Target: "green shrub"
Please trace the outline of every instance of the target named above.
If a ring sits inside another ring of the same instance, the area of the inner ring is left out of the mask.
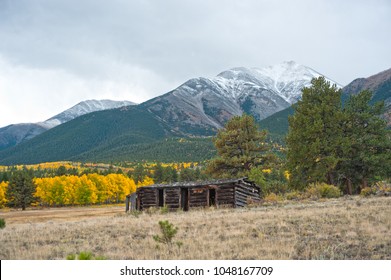
[[[266,196],[272,193],[278,194],[282,194],[287,191],[288,183],[283,171],[279,169],[275,168],[271,169],[265,169],[262,167],[257,167],[251,169],[247,177],[261,187],[262,196]]]
[[[78,259],[79,260],[92,260],[93,258],[93,256],[91,252],[80,252]]]
[[[166,206],[164,206],[160,208],[160,212],[161,214],[165,214],[169,213],[169,207],[165,205]]]
[[[366,187],[362,189],[360,193],[360,195],[366,197],[376,194],[376,189],[371,187]]]
[[[167,245],[171,245],[172,244],[172,240],[176,234],[178,230],[179,229],[172,224],[168,221],[166,220],[164,221],[159,221],[160,230],[162,235],[161,236],[157,235],[153,236],[153,239],[157,242],[162,243]]]
[[[283,201],[283,197],[280,195],[278,195],[274,193],[271,193],[267,195],[264,199],[265,202],[268,203],[273,203],[273,204],[277,203],[281,201]]]
[[[308,189],[306,191],[305,196],[309,198],[313,198],[317,199],[322,198],[336,198],[340,197],[342,193],[338,187],[324,183],[317,183],[313,184],[310,184]]]
[[[291,191],[293,192],[289,192],[285,194],[285,198],[288,200],[300,200],[302,198],[302,194],[300,192],[296,191]]]
[[[78,256],[74,255],[76,254],[71,254],[66,257],[66,260],[100,260],[105,260],[106,258],[102,256],[98,256],[96,257],[90,252],[80,252]]]
[[[0,218],[0,229],[4,229],[6,225],[6,223],[4,219],[2,218]]]
[[[76,259],[76,255],[74,254],[69,254],[66,258],[66,260],[75,260]]]
[[[374,189],[374,194],[380,195],[384,195],[388,194],[388,196],[391,192],[391,184],[389,181],[388,183],[385,181],[379,181],[381,182],[377,182],[372,188]]]

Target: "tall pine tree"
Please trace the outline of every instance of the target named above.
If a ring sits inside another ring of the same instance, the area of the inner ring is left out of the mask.
[[[345,139],[345,145],[343,150],[342,159],[338,166],[338,172],[341,178],[345,181],[346,191],[349,194],[358,193],[360,189],[366,187],[371,181],[391,173],[391,145],[389,135],[385,121],[379,117],[384,112],[384,103],[380,102],[373,105],[370,104],[372,93],[368,91],[363,91],[356,95],[352,95],[347,102],[344,109],[343,136]]]
[[[35,201],[34,194],[36,190],[35,183],[34,185],[33,179],[32,172],[25,169],[20,171],[14,171],[10,179],[8,187],[6,191],[6,197],[10,206],[18,208],[22,208],[23,211],[29,206]]]
[[[253,117],[245,114],[241,116],[235,116],[229,121],[228,121],[223,129],[219,130],[214,142],[218,153],[218,157],[210,161],[206,171],[214,177],[234,177],[247,176],[250,169],[259,165],[263,164],[264,158],[264,153],[270,149],[266,142],[267,131],[260,131]]]
[[[331,85],[324,77],[314,78],[311,82],[311,87],[304,88],[302,91],[302,99],[294,106],[295,110],[295,114],[289,118],[289,131],[286,139],[288,148],[287,157],[287,165],[291,176],[290,183],[294,188],[303,189],[311,183],[316,182],[325,182],[331,184],[336,183],[337,177],[335,170],[336,165],[339,161],[340,150],[343,143],[341,120],[343,116],[341,108],[341,90],[336,87],[336,85]]]

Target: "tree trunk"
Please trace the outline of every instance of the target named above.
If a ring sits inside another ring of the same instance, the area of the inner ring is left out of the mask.
[[[348,195],[352,195],[352,183],[350,179],[347,179],[346,182],[347,189],[347,193]]]
[[[329,182],[326,182],[330,185],[334,185],[334,178],[332,173],[330,172],[328,172],[327,175],[327,181]]]
[[[363,178],[362,180],[362,184],[361,189],[368,187],[368,185],[367,178]]]

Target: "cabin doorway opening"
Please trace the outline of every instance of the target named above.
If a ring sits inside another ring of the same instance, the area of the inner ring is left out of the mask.
[[[216,190],[214,189],[209,189],[209,207],[215,207],[216,205]]]
[[[181,209],[184,211],[188,211],[189,209],[189,192],[188,188],[181,188]]]
[[[158,189],[158,207],[163,207],[164,205],[164,190],[162,189]]]

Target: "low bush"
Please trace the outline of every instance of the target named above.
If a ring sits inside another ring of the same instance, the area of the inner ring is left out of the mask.
[[[300,200],[302,198],[302,194],[300,192],[296,191],[291,191],[293,192],[289,192],[285,194],[285,198],[288,200]]]
[[[390,195],[391,193],[391,184],[389,181],[388,183],[385,181],[379,181],[381,182],[377,182],[374,187],[376,189],[375,194],[382,195]]]
[[[164,207],[160,207],[160,214],[165,214],[169,213],[169,207],[167,206],[162,206]]]
[[[360,195],[366,197],[373,195],[382,196],[390,196],[391,194],[391,184],[384,181],[380,181],[371,187],[367,187],[363,188],[360,192]]]
[[[172,240],[177,233],[178,229],[178,228],[173,225],[173,224],[166,220],[164,221],[159,221],[160,230],[162,234],[161,236],[157,235],[154,235],[153,238],[156,242],[161,243],[168,245],[170,245],[172,244]]]
[[[371,187],[366,187],[362,189],[360,193],[361,196],[367,197],[373,195],[377,194],[376,193],[376,189]]]
[[[341,196],[341,191],[338,187],[324,183],[316,183],[314,184],[310,184],[308,189],[306,190],[305,195],[306,197],[314,199],[325,198],[337,198]]]
[[[2,218],[0,218],[0,229],[4,229],[6,225],[6,223],[4,219]]]
[[[274,193],[271,193],[266,196],[265,195],[264,202],[269,203],[273,203],[273,204],[283,201],[283,197],[280,195],[278,195]]]
[[[102,256],[98,256],[96,257],[90,252],[80,252],[78,256],[74,255],[76,254],[71,254],[66,257],[66,260],[105,260],[106,258]]]

